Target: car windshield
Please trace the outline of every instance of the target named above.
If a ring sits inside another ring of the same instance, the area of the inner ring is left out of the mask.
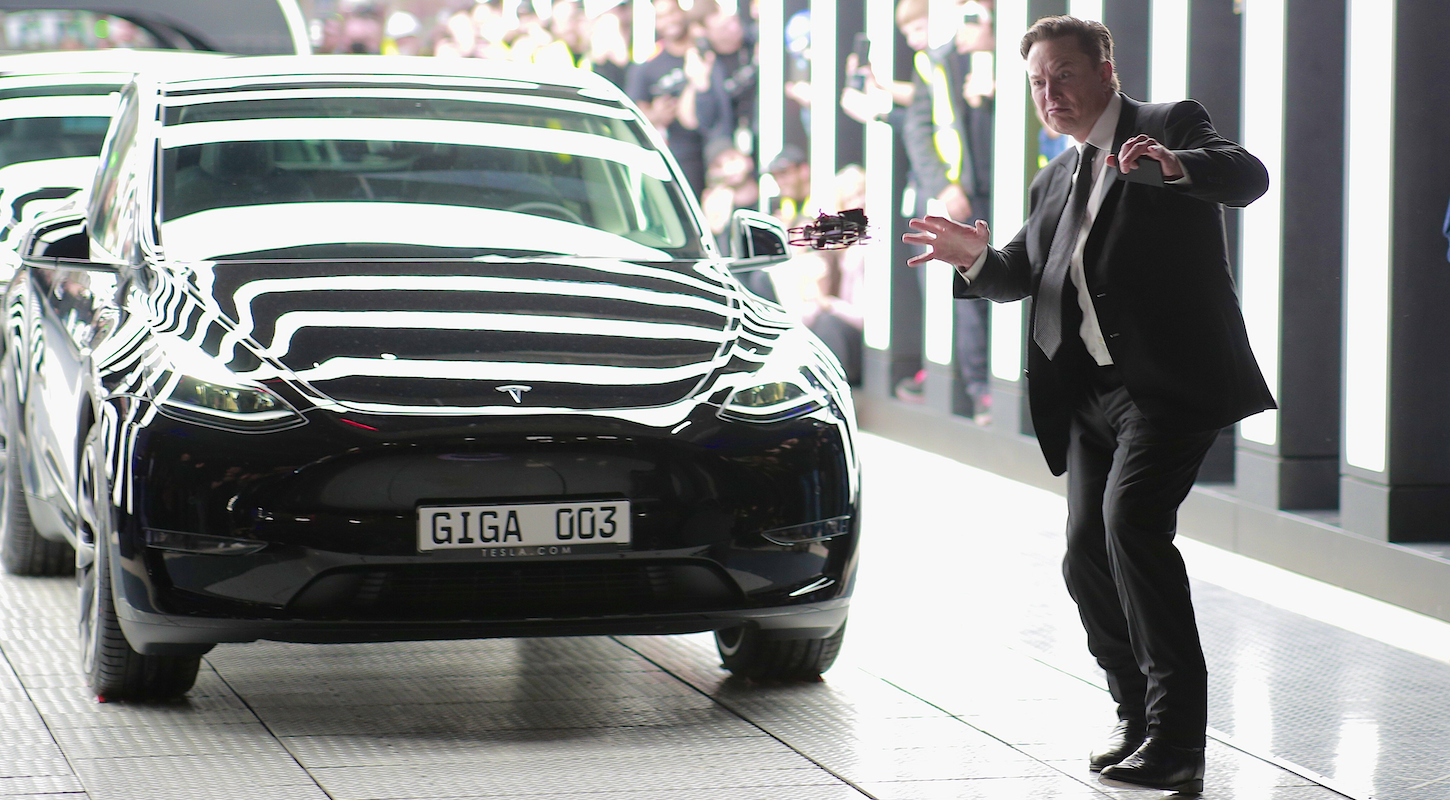
[[[380,90],[333,88],[249,93],[249,99],[169,97],[162,139],[161,192],[162,239],[169,259],[181,261],[223,258],[329,258],[341,255],[450,257],[541,252],[639,259],[703,258],[700,234],[684,195],[660,153],[644,137],[633,115],[620,105],[543,93],[441,91],[395,96],[363,96]]]
[[[93,157],[99,154],[114,109],[119,86],[78,83],[57,85],[35,85],[51,79],[0,78],[0,168],[24,162],[77,157]]]

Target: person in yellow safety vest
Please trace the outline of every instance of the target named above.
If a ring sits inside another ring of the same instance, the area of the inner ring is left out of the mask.
[[[988,217],[990,211],[991,89],[991,65],[978,56],[992,47],[989,9],[977,0],[969,0],[956,7],[961,14],[953,39],[938,48],[917,50],[913,60],[913,98],[906,114],[903,137],[911,167],[918,213],[927,212],[928,201],[939,200],[946,215],[964,224]],[[988,371],[988,305],[978,300],[960,301],[953,304],[953,365],[957,374],[957,388],[952,391],[952,409],[984,424],[989,421],[990,399]],[[913,402],[922,402],[924,376],[919,372],[916,378],[897,388],[897,396]]]
[[[941,199],[950,218],[965,222],[974,216],[970,198],[976,191],[967,136],[969,117],[960,87],[964,85],[968,73],[967,60],[950,44],[932,51],[919,51],[914,55],[913,101],[907,112],[904,138],[921,206],[927,198]]]

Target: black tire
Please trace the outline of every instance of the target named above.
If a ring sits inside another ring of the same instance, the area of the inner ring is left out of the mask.
[[[0,481],[0,514],[0,564],[11,574],[30,576],[50,576],[70,574],[74,567],[74,558],[70,544],[44,538],[34,528],[23,492],[18,455],[12,446],[7,431],[0,432],[0,448],[4,451],[0,458],[0,467],[5,471]]]
[[[115,514],[109,500],[109,485],[104,473],[104,453],[97,427],[89,433],[79,464],[77,480],[77,542],[75,564],[78,593],[81,666],[91,690],[104,700],[162,700],[183,696],[196,682],[201,656],[143,655],[134,650],[125,637],[116,614],[107,542],[114,536]]]
[[[834,664],[843,642],[846,626],[844,622],[839,629],[828,637],[817,639],[765,639],[755,625],[744,625],[716,632],[715,636],[723,667],[737,676],[757,680],[790,681],[815,681]]]

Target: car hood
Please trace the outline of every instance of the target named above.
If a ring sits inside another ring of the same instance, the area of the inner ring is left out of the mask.
[[[498,257],[459,261],[378,261],[216,262],[188,270],[190,291],[231,329],[206,347],[244,377],[262,377],[277,364],[289,380],[351,410],[382,413],[475,413],[487,407],[569,410],[652,407],[674,403],[697,392],[731,362],[731,350],[749,301],[729,275],[709,262],[637,262],[599,258],[555,257],[528,259]]]

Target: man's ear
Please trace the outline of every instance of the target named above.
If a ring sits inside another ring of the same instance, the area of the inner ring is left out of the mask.
[[[1112,83],[1114,70],[1112,62],[1105,61],[1099,66],[1100,78],[1105,86],[1111,87]]]

